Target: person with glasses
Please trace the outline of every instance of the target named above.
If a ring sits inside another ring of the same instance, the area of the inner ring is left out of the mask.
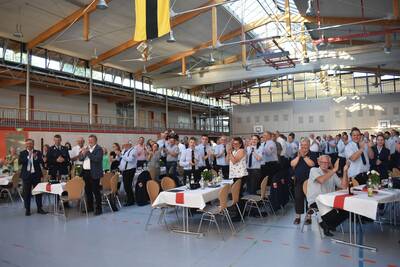
[[[344,167],[343,177],[341,180],[336,174],[339,169],[339,160],[337,160],[333,166],[329,155],[321,155],[318,159],[318,163],[319,167],[315,167],[311,168],[307,186],[307,201],[310,203],[309,208],[318,209],[318,204],[316,200],[319,195],[334,192],[337,188],[344,189],[348,187],[348,181],[347,172],[349,165],[347,163]],[[322,214],[321,218],[322,220],[319,224],[322,229],[323,229],[325,236],[334,236],[330,231],[334,231],[340,224],[348,218],[348,212],[340,209],[333,209],[326,214]]]
[[[232,139],[232,147],[228,148],[229,170],[229,178],[234,180],[232,181],[236,182],[238,179],[242,179],[240,191],[240,196],[242,196],[243,190],[243,186],[245,177],[249,175],[248,174],[246,163],[246,152],[244,148],[243,140],[239,137],[236,137]]]

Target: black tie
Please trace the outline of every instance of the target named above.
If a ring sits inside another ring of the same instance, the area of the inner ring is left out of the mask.
[[[364,166],[365,164],[366,166],[366,159],[364,153],[364,151],[362,151],[361,158]],[[358,150],[360,147],[359,143],[358,142],[357,144]]]
[[[226,158],[227,154],[226,145],[224,145],[224,155]]]
[[[206,166],[209,170],[210,165],[208,157],[206,160]],[[204,156],[207,156],[206,146],[204,146]]]
[[[329,154],[330,150],[330,146],[328,141],[327,143],[327,151]]]
[[[128,165],[128,161],[126,161],[125,168],[124,170],[127,170]],[[130,150],[128,150],[124,152],[124,156],[127,151],[128,153],[127,158],[128,156],[129,158],[129,156]],[[129,152],[128,152],[128,151],[129,151]]]
[[[253,156],[254,148],[251,148],[251,151],[249,159],[248,167],[251,168],[252,166],[252,160]]]
[[[195,154],[193,149],[192,148],[191,155],[191,160],[193,164],[195,163]],[[192,169],[193,173],[195,170],[195,166],[196,165],[192,165]]]

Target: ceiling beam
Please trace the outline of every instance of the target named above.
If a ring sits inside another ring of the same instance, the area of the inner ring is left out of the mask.
[[[96,10],[96,5],[98,0],[95,0],[95,2],[85,6],[77,10],[68,16],[62,19],[38,35],[30,41],[27,44],[27,49],[31,49],[41,44],[58,33],[62,32],[64,30],[75,22],[80,19],[86,14],[90,13]],[[107,3],[111,2],[111,0],[106,0]]]
[[[131,39],[118,46],[111,49],[99,55],[96,59],[92,59],[90,62],[91,66],[96,65],[129,49],[141,43],[132,39]],[[212,8],[205,8],[201,9],[176,16],[171,19],[171,28],[173,28],[200,15],[201,14],[207,12]],[[198,7],[198,8],[203,7],[214,4],[224,2],[223,0],[209,0],[208,2]]]
[[[89,33],[90,23],[89,18],[90,18],[88,13],[86,12],[83,17],[83,37],[84,41],[89,41]]]
[[[374,67],[356,67],[354,68],[350,68],[346,70],[348,70],[356,72],[375,73],[375,74],[379,72],[380,74],[389,75],[394,75],[399,76],[400,74],[400,69],[396,69],[380,68],[378,71],[378,68]]]
[[[19,85],[25,83],[25,80],[13,79],[0,79],[0,88],[11,87],[17,85]]]
[[[395,19],[400,19],[399,13],[400,7],[400,0],[393,0],[393,15]]]
[[[173,63],[180,60],[184,57],[192,56],[199,51],[208,47],[212,46],[214,40],[210,40],[203,43],[193,48],[173,55],[161,61],[146,67],[147,72],[151,72],[159,69],[165,66]],[[273,18],[268,16],[261,18],[248,24],[244,25],[244,32],[250,31],[259,27],[275,21]],[[220,42],[226,41],[238,36],[240,36],[242,32],[242,28],[238,28],[228,33],[223,35],[219,39]],[[142,73],[142,69],[135,72],[135,77],[140,77]],[[285,16],[281,16],[282,18]]]
[[[382,18],[382,20],[376,20],[377,18],[372,18],[352,17],[340,17],[320,16],[321,25],[334,25],[347,24],[356,23],[364,25],[368,25],[389,26],[393,26],[400,25],[400,19],[388,19]],[[295,15],[291,17],[291,23],[300,23],[302,22],[307,23],[318,23],[317,17],[309,16]]]

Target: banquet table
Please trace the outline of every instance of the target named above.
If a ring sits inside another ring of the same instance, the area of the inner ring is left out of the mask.
[[[5,186],[9,184],[12,180],[12,176],[2,175],[0,175],[0,186]]]
[[[132,183],[132,187],[135,188],[136,183],[139,176],[144,170],[145,169],[140,169],[142,170],[136,170],[134,178]],[[122,174],[120,174],[119,177],[119,181],[121,184],[120,188],[119,189],[120,192],[124,191],[123,181],[122,176]],[[161,167],[160,170],[160,175],[162,175],[166,174],[166,167]]]
[[[357,244],[357,216],[361,215],[371,219],[376,220],[376,217],[378,208],[378,204],[392,203],[400,201],[400,189],[383,189],[374,191],[373,197],[368,197],[368,194],[365,190],[363,185],[354,188],[353,195],[349,195],[347,189],[319,195],[316,200],[321,217],[334,208],[341,209],[349,212],[349,242],[336,239],[332,239],[333,242],[344,244],[376,251],[376,248]]]
[[[58,214],[58,200],[59,198],[65,190],[65,187],[66,183],[64,182],[54,184],[50,184],[46,182],[42,182],[42,183],[37,184],[32,191],[32,195],[45,194],[53,195],[54,197],[54,214]]]
[[[232,180],[224,180],[216,187],[212,187],[200,188],[193,190],[188,189],[184,186],[179,187],[166,191],[161,192],[153,203],[152,206],[154,207],[167,205],[174,206],[178,206],[183,208],[182,214],[183,214],[182,220],[183,226],[182,230],[174,230],[174,232],[189,234],[201,235],[201,233],[194,232],[190,232],[189,225],[189,208],[205,209],[206,203],[217,199],[220,191],[222,187],[226,184],[232,184]]]

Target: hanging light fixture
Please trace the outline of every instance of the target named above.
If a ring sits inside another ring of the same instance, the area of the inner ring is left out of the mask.
[[[98,57],[97,53],[97,49],[95,48],[94,47],[93,56],[92,54],[92,59],[97,59]]]
[[[104,0],[99,0],[97,4],[97,9],[103,10],[108,8],[108,5],[106,1]]]
[[[390,54],[391,53],[392,43],[392,39],[390,34],[386,34],[385,37],[384,53],[386,54]]]
[[[23,38],[22,27],[22,25],[20,24],[16,24],[16,30],[13,34],[14,37],[19,38]]]
[[[254,85],[254,87],[260,87],[258,80],[257,78]]]
[[[213,52],[211,50],[208,63],[212,65],[215,64],[215,60],[213,56]]]
[[[185,73],[187,79],[191,79],[192,77],[192,75],[190,71],[188,69]]]
[[[314,0],[308,0],[308,7],[306,11],[306,15],[309,16],[315,16],[316,14],[314,6]]]
[[[175,39],[173,31],[171,30],[169,33],[169,38],[167,40],[168,43],[172,43],[176,42],[176,39]]]
[[[146,74],[147,72],[146,66],[144,63],[143,67],[142,74]]]

